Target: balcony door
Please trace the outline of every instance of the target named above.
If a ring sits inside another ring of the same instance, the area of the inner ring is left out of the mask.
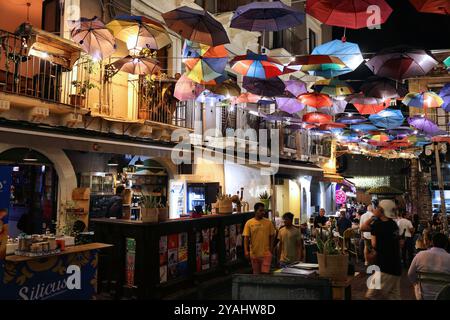
[[[60,35],[61,27],[61,11],[60,0],[44,0],[42,10],[42,29],[49,32]]]

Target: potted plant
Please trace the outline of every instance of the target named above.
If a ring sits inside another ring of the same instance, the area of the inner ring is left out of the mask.
[[[86,96],[87,91],[97,87],[96,85],[92,83],[88,80],[81,81],[75,80],[76,81],[72,81],[72,87],[73,85],[76,89],[76,93],[75,94],[71,94],[69,95],[70,99],[70,104],[74,106],[85,106],[85,102]]]
[[[264,193],[260,194],[259,197],[260,202],[264,204],[266,210],[268,210],[270,206],[270,201],[271,197],[266,190]]]
[[[142,194],[141,196],[141,200],[140,204],[141,208],[141,220],[144,222],[158,222],[158,211],[159,201],[158,197],[157,197],[153,195],[146,195]]]
[[[335,239],[334,240],[331,234],[330,237],[324,242],[319,236],[317,239],[317,244],[318,250],[317,255],[319,267],[319,275],[322,277],[328,278],[334,281],[344,281],[347,279],[348,267],[348,255],[338,250]]]

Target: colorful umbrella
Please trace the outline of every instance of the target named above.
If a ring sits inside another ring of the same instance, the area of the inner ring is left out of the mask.
[[[338,129],[342,129],[346,128],[347,125],[345,124],[332,122],[330,123],[320,124],[319,127],[319,129],[323,130],[327,130],[332,131]]]
[[[315,112],[311,112],[306,114],[303,116],[303,121],[308,123],[317,124],[322,124],[331,123],[332,121],[332,116],[323,113]]]
[[[228,99],[232,97],[238,97],[241,93],[241,89],[234,81],[228,80],[227,80],[210,89],[213,93],[224,96]]]
[[[345,74],[354,71],[364,60],[362,54],[358,45],[357,44],[341,40],[334,40],[318,46],[313,49],[312,55],[325,55],[334,56],[340,59],[346,66],[338,70],[334,70],[314,71],[314,75],[330,78]]]
[[[389,78],[396,80],[400,80],[425,75],[433,69],[438,63],[433,57],[424,50],[405,47],[396,47],[388,49],[382,50],[366,63],[367,67],[377,76]]]
[[[182,55],[183,61],[188,69],[187,76],[192,80],[198,83],[211,81],[219,77],[223,74],[228,61],[228,52],[223,45],[212,47],[205,45],[192,42],[187,40],[184,45]]]
[[[220,76],[212,80],[208,81],[201,81],[198,83],[207,86],[215,86],[229,79],[229,78],[226,72]]]
[[[285,90],[285,85],[282,80],[276,77],[272,78],[266,80],[248,77],[244,76],[243,81],[243,88],[252,93],[262,96],[271,97],[284,95],[283,94]]]
[[[195,100],[205,89],[206,88],[202,85],[195,83],[191,80],[184,74],[178,79],[178,80],[175,86],[174,93],[174,97],[180,101],[184,101]]]
[[[346,100],[340,99],[332,99],[333,105],[330,107],[325,107],[321,108],[321,112],[326,113],[333,116],[337,114],[342,113],[345,111],[347,104],[348,104]]]
[[[123,58],[116,61],[112,65],[116,70],[121,71],[132,74],[139,75],[148,75],[160,73],[161,69],[157,60],[147,57],[137,57],[127,56]]]
[[[304,93],[297,97],[302,104],[315,108],[330,107],[334,104],[331,98],[327,94],[323,94],[314,92],[312,93]]]
[[[350,131],[346,131],[338,135],[337,136],[338,141],[341,142],[348,143],[359,142],[360,140],[360,139],[359,135],[355,133]]]
[[[450,56],[446,58],[443,62],[444,65],[448,68],[450,68]]]
[[[410,107],[425,108],[437,108],[443,105],[444,101],[440,96],[433,92],[429,91],[430,92],[418,93],[410,93],[405,96],[405,97],[402,101],[402,103]]]
[[[407,94],[407,90],[400,83],[400,85],[394,81],[390,80],[391,79],[374,77],[368,79],[361,87],[361,91],[366,95],[364,96],[380,99],[387,99],[391,98],[392,99],[402,97]]]
[[[261,79],[266,79],[273,78],[279,76],[283,74],[284,67],[282,63],[277,60],[271,58],[266,55],[261,55],[248,51],[246,55],[240,56],[235,57],[230,63],[232,70],[239,74],[249,77]]]
[[[147,48],[157,50],[171,44],[171,40],[162,24],[155,20],[142,16],[120,15],[115,17],[112,21],[107,24],[108,29],[110,29],[116,38],[127,43],[128,49],[138,49]]]
[[[375,126],[371,124],[355,124],[350,126],[350,129],[354,131],[359,131],[366,132],[378,130],[378,127]]]
[[[269,121],[289,121],[299,119],[298,116],[290,114],[290,113],[283,111],[278,110],[274,112],[268,115],[267,114],[266,120]]]
[[[369,24],[372,19],[373,12],[370,10],[371,6],[378,8],[379,12],[380,24],[384,23],[389,17],[392,12],[392,8],[383,0],[311,0],[306,0],[306,13],[312,16],[327,25],[356,29],[366,28],[370,26]]]
[[[286,5],[280,1],[275,1],[273,2],[255,2],[238,7],[233,16],[231,22],[230,27],[249,31],[279,31],[296,26],[303,23],[305,19],[305,14],[293,8]]]
[[[70,21],[71,29],[70,35],[73,41],[78,43],[86,53],[90,55],[95,59],[102,60],[111,56],[116,51],[116,43],[114,37],[106,27],[104,23],[96,17],[91,18],[93,19],[83,18],[79,20]]]
[[[305,105],[300,102],[295,98],[283,97],[276,97],[275,100],[277,105],[280,110],[287,112],[291,114],[302,111],[304,109]]]
[[[344,81],[336,79],[327,79],[325,80],[320,80],[315,83],[313,87],[316,92],[330,95],[331,96],[340,96],[349,95],[353,93],[353,89]]]
[[[450,83],[447,83],[440,91],[439,95],[442,99],[444,103],[441,106],[445,111],[450,112]]]
[[[415,7],[417,11],[427,13],[433,13],[446,15],[450,15],[450,1],[446,0],[410,0],[410,3]]]
[[[326,55],[305,55],[303,56],[298,56],[292,61],[288,65],[290,69],[301,71],[317,71],[340,70],[346,67],[346,66],[342,60],[334,56]]]
[[[347,114],[347,113],[342,115],[337,118],[336,122],[340,123],[349,124],[356,124],[361,123],[367,121],[367,120],[368,119],[361,115]]]
[[[360,94],[359,94],[350,98],[350,103],[353,104],[360,114],[375,114],[385,109],[389,106],[390,102],[390,100],[384,101],[383,100],[365,96]]]
[[[375,126],[380,127],[387,129],[393,129],[398,127],[402,125],[404,120],[404,116],[400,110],[386,109],[378,113],[373,115],[369,116],[369,119]]]
[[[196,42],[212,46],[216,46],[226,44],[230,42],[227,33],[222,24],[213,17],[205,10],[198,10],[187,6],[183,6],[162,14],[167,26],[184,38]]]
[[[302,94],[307,92],[306,83],[302,81],[298,80],[286,80],[288,81],[284,81],[286,87],[285,90],[291,94],[296,97]]]
[[[253,94],[249,92],[245,92],[238,96],[234,101],[234,103],[238,104],[245,103],[258,103],[262,98],[261,96]]]
[[[414,130],[409,127],[397,127],[397,128],[389,130],[389,134],[392,136],[399,138],[404,138],[412,134]]]
[[[408,119],[408,123],[413,127],[425,133],[430,134],[436,133],[440,131],[439,127],[432,121],[424,116],[423,115],[419,115],[417,116],[409,117]]]

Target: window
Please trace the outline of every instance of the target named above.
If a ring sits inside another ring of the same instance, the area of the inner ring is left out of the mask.
[[[61,14],[60,5],[58,0],[44,0],[42,10],[43,10],[42,19],[42,29],[49,32],[58,34],[61,30],[60,31],[61,23]]]
[[[316,47],[317,43],[317,36],[315,32],[313,30],[309,29],[308,34],[308,48],[310,55],[315,47]]]

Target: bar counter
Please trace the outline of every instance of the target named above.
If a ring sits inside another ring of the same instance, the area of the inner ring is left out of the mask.
[[[211,278],[232,273],[235,269],[249,264],[244,256],[243,247],[242,233],[245,222],[253,217],[253,212],[209,215],[198,218],[183,218],[156,223],[104,218],[91,220],[94,226],[95,240],[101,242],[112,243],[115,247],[105,249],[99,274],[99,284],[102,290],[114,292],[119,299],[129,293],[137,299],[159,299],[183,288],[191,288]]]

